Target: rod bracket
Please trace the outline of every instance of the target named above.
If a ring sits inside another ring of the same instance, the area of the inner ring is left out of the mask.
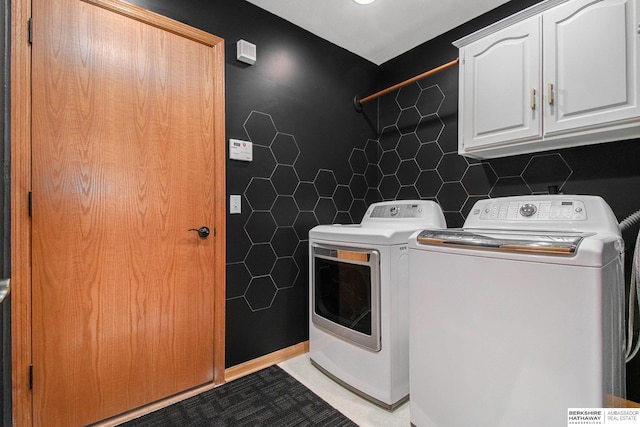
[[[363,107],[360,101],[360,97],[357,95],[355,95],[353,99],[353,103],[354,107],[357,112],[361,112],[363,109]]]

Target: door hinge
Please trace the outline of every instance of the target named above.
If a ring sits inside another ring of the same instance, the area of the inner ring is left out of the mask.
[[[33,365],[30,365],[29,368],[29,389],[32,390],[33,388]]]
[[[32,199],[32,192],[29,192],[28,195],[28,213],[29,217],[32,217],[32,208],[33,204]]]
[[[33,36],[33,22],[32,18],[29,18],[28,21],[28,43],[31,44],[32,44]]]

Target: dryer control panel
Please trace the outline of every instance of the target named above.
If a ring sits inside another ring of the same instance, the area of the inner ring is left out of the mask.
[[[446,222],[441,208],[435,201],[421,200],[403,200],[401,201],[388,201],[375,203],[369,206],[362,219],[361,224],[362,227],[372,226],[376,227],[405,228],[409,227],[413,228],[428,227],[442,228],[446,227]]]
[[[536,200],[506,201],[502,200],[490,202],[479,208],[479,212],[475,213],[480,215],[480,220],[527,220],[550,221],[583,221],[587,219],[587,212],[584,203],[578,200]]]
[[[422,206],[418,204],[394,204],[392,205],[384,205],[374,206],[370,214],[371,218],[418,218],[422,212]]]

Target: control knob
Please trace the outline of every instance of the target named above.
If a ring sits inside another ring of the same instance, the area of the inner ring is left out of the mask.
[[[520,214],[524,217],[530,217],[534,215],[537,211],[537,209],[535,205],[531,204],[525,204],[521,206],[519,210]]]

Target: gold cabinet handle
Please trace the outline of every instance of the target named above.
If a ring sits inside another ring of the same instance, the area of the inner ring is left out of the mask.
[[[530,92],[530,108],[533,110],[535,110],[536,106],[536,100],[535,98],[536,92],[535,88],[532,88]]]
[[[550,83],[548,85],[548,103],[549,105],[553,105],[554,101],[553,92],[553,85],[554,84]]]

